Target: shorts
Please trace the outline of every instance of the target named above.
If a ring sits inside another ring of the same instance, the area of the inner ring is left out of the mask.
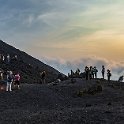
[[[20,85],[20,82],[19,81],[15,81],[14,85]]]

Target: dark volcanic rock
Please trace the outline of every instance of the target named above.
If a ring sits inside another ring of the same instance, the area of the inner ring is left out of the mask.
[[[117,89],[109,87],[105,82],[100,82],[103,87],[103,88],[102,92],[92,95],[86,94],[81,97],[73,97],[73,93],[75,93],[75,91],[81,91],[82,88],[86,88],[90,83],[91,87],[95,83],[92,81],[88,82],[82,79],[76,79],[76,83],[72,84],[69,80],[63,81],[57,85],[53,86],[48,84],[43,85],[39,84],[22,84],[20,90],[14,90],[11,92],[7,92],[1,91],[0,94],[0,124],[123,124],[124,122],[124,90]],[[109,107],[108,103],[112,103]]]

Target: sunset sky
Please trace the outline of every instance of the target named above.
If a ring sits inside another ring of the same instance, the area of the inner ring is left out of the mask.
[[[120,65],[124,68],[123,63],[124,65],[124,0],[0,0],[0,38],[10,44],[22,50],[23,50],[37,58],[49,63],[55,61],[64,62],[75,61],[84,60],[89,58],[93,58],[96,60],[107,61],[107,63],[116,63],[113,65]]]

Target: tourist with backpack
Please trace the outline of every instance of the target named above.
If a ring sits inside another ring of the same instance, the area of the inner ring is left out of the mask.
[[[112,76],[111,72],[108,68],[107,73],[108,81],[110,81],[110,77]]]
[[[7,74],[7,82],[6,91],[12,91],[12,87],[13,79],[13,75],[12,71],[8,71]]]

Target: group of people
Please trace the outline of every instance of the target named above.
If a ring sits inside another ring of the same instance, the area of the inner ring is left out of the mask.
[[[20,89],[20,74],[19,73],[13,74],[13,72],[11,71],[3,72],[2,68],[1,70],[0,68],[0,81],[2,81],[6,82],[6,91],[12,91],[12,86],[13,84],[14,88]],[[44,71],[40,73],[41,79],[41,83],[44,84],[46,83],[46,72]]]
[[[14,75],[12,71],[7,71],[6,74],[6,80],[5,78],[6,84],[6,91],[12,91],[12,85],[14,85],[14,88],[18,87],[16,88],[20,89],[20,77],[19,73],[18,73]],[[0,80],[4,80],[3,73],[4,72],[0,71]]]
[[[86,80],[97,78],[98,69],[95,67],[89,66],[91,67],[86,66],[85,69]],[[110,70],[108,68],[107,73],[107,78],[109,82],[112,75]],[[105,71],[106,73],[105,68],[103,64],[101,72],[102,73],[102,77],[104,80],[105,76]]]
[[[17,55],[11,56],[9,55],[11,54],[3,55],[5,54],[0,54],[0,62],[7,62],[8,63],[12,60],[17,60]]]
[[[89,66],[91,67],[86,66],[85,69],[85,74],[86,80],[97,78],[97,73],[98,71],[96,67]]]

